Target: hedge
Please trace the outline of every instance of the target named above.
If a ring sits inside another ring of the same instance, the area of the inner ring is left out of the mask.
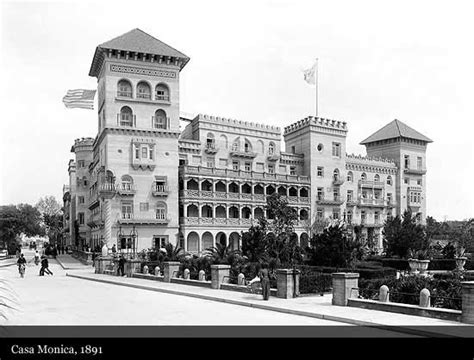
[[[320,274],[315,274],[300,276],[299,283],[299,289],[301,294],[316,293],[322,293],[331,289],[332,285],[332,274],[318,273]]]
[[[359,273],[360,277],[366,279],[371,279],[385,277],[396,276],[396,269],[387,267],[383,268],[382,267],[376,268],[368,268],[356,267],[355,269],[349,268],[342,268],[319,266],[312,266],[305,265],[297,268],[302,272],[301,276],[308,274],[315,274],[320,273],[331,274],[337,272],[355,272]]]

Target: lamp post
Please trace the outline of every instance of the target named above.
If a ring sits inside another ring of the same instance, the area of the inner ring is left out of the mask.
[[[135,240],[136,240],[138,244],[138,232],[135,227],[135,225],[133,225],[132,232],[131,230],[130,236],[132,240],[132,255],[134,259],[136,255],[136,253],[137,247],[135,245]]]
[[[123,237],[122,228],[120,224],[119,229],[117,233],[117,241],[119,249],[119,250],[122,254],[122,239]]]

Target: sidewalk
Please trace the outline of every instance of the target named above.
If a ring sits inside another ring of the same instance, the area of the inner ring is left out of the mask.
[[[434,337],[474,337],[474,327],[461,323],[424,317],[407,315],[352,307],[332,306],[332,294],[327,294],[323,296],[316,295],[302,296],[292,299],[284,299],[273,297],[268,301],[264,301],[260,295],[226,290],[217,290],[208,288],[140,279],[114,276],[101,274],[94,274],[92,269],[85,269],[81,271],[72,271],[65,275],[90,281],[95,281],[145,290],[192,297],[267,310],[328,320],[354,325],[376,327],[406,333]]]
[[[93,265],[86,265],[71,256],[72,255],[66,254],[60,254],[62,255],[57,255],[56,260],[64,270],[82,270],[91,269]]]

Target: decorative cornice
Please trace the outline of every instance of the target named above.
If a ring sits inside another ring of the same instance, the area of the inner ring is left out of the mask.
[[[258,123],[251,122],[234,119],[226,118],[204,114],[198,114],[193,120],[193,121],[212,124],[221,125],[242,129],[249,130],[255,130],[261,132],[271,133],[280,136],[281,134],[281,128],[276,126],[267,125]]]
[[[349,170],[362,171],[378,173],[391,174],[396,175],[398,171],[398,168],[394,161],[389,159],[378,157],[369,157],[360,155],[356,155],[352,154],[350,155],[346,154],[346,169]]]
[[[347,127],[347,123],[335,120],[328,119],[310,116],[298,121],[284,128],[284,135],[287,135],[308,126],[314,126],[321,130],[330,130],[338,134],[345,136],[348,130]]]

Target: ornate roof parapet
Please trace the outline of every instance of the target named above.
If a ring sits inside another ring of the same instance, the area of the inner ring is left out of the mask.
[[[286,135],[310,125],[316,126],[321,129],[331,130],[335,130],[346,134],[348,130],[346,122],[336,120],[317,117],[309,116],[292,124],[284,128],[284,135]]]
[[[396,163],[390,159],[379,157],[373,157],[351,154],[346,154],[346,170],[354,170],[372,172],[388,173],[392,174],[396,174],[398,170]]]
[[[234,127],[256,130],[261,131],[268,132],[279,135],[281,134],[281,127],[263,124],[233,119],[216,116],[205,114],[198,114],[192,121],[198,121],[212,123]]]
[[[95,139],[90,137],[80,138],[76,139],[75,140],[74,144],[71,148],[71,152],[84,151],[92,151],[92,149]]]

